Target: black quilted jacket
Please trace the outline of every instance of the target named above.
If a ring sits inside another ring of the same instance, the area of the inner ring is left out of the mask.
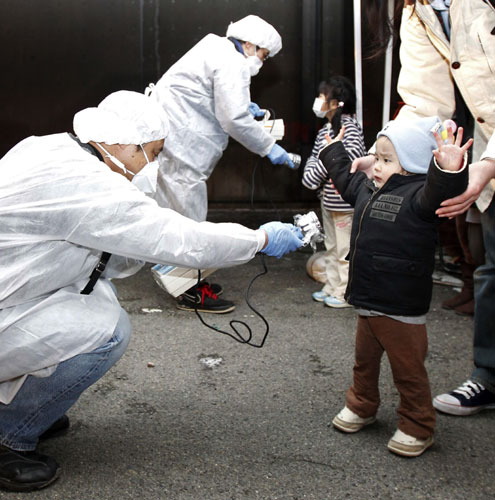
[[[323,148],[319,156],[343,199],[355,207],[355,211],[351,236],[349,278],[346,294],[347,301],[357,307],[375,310],[392,315],[418,316],[428,312],[432,291],[432,276],[434,265],[438,218],[434,213],[443,200],[459,195],[466,189],[468,180],[468,168],[456,173],[443,172],[432,163],[426,175],[419,174],[407,176],[393,174],[382,188],[378,190],[363,172],[349,173],[351,163],[340,141]]]

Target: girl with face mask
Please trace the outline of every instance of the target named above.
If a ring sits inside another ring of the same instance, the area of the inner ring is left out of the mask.
[[[326,81],[322,81],[318,88],[318,95],[313,104],[313,111],[317,117],[327,121],[320,130],[315,141],[312,153],[305,165],[302,181],[303,185],[309,189],[316,190],[321,203],[322,218],[325,236],[325,282],[322,290],[314,292],[312,296],[314,300],[333,308],[349,307],[343,296],[347,285],[348,264],[346,257],[349,251],[349,247],[353,213],[353,208],[344,201],[329,178],[326,170],[318,160],[318,154],[321,148],[326,146],[325,135],[329,134],[332,138],[337,135],[341,127],[345,125],[345,134],[343,140],[344,146],[351,160],[365,155],[366,151],[362,128],[355,118],[356,104],[356,99],[354,87],[348,79],[342,76],[335,76]]]

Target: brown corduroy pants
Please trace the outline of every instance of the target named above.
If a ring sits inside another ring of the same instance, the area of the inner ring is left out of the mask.
[[[355,363],[353,371],[353,384],[346,393],[347,407],[362,418],[376,415],[380,400],[378,384],[381,358],[385,350],[389,359],[395,385],[400,395],[400,403],[397,411],[399,418],[398,428],[403,432],[419,439],[426,439],[433,434],[436,416],[432,403],[431,392],[427,373],[424,364],[428,345],[425,325],[406,324],[385,316],[369,317],[359,316],[356,335],[355,356]]]

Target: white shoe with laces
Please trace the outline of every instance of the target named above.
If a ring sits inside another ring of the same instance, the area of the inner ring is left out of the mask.
[[[346,405],[333,420],[332,425],[339,430],[343,432],[349,433],[353,433],[357,432],[367,425],[374,423],[376,420],[376,416],[373,416],[365,418],[360,417],[349,409]]]
[[[406,434],[400,430],[398,428],[395,433],[389,441],[387,446],[389,451],[402,456],[411,457],[415,457],[420,455],[430,447],[434,442],[433,435],[424,440],[422,440]]]

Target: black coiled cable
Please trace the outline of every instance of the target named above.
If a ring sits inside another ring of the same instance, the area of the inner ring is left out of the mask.
[[[269,331],[269,324],[264,316],[256,309],[251,304],[249,298],[251,287],[258,278],[268,273],[268,269],[265,262],[264,255],[259,254],[263,268],[263,271],[255,276],[250,282],[246,290],[245,301],[249,308],[262,320],[265,325],[265,331],[263,334],[261,342],[258,344],[252,342],[253,332],[249,325],[243,321],[234,319],[228,322],[234,333],[223,330],[216,326],[208,324],[201,315],[198,310],[199,302],[199,296],[196,297],[195,308],[195,312],[202,324],[207,327],[215,331],[225,335],[242,344],[257,348],[262,348],[267,338]],[[255,172],[259,163],[259,158],[254,165],[252,177],[251,200],[251,207],[254,209]],[[269,199],[272,206],[278,211],[266,189],[266,185],[262,170],[262,177],[264,189]],[[239,326],[244,327],[247,334],[245,338],[238,329]],[[198,269],[198,279],[197,286],[201,281],[201,271]],[[275,121],[275,113],[273,109],[269,109],[271,116]],[[281,215],[278,212],[279,220]]]

